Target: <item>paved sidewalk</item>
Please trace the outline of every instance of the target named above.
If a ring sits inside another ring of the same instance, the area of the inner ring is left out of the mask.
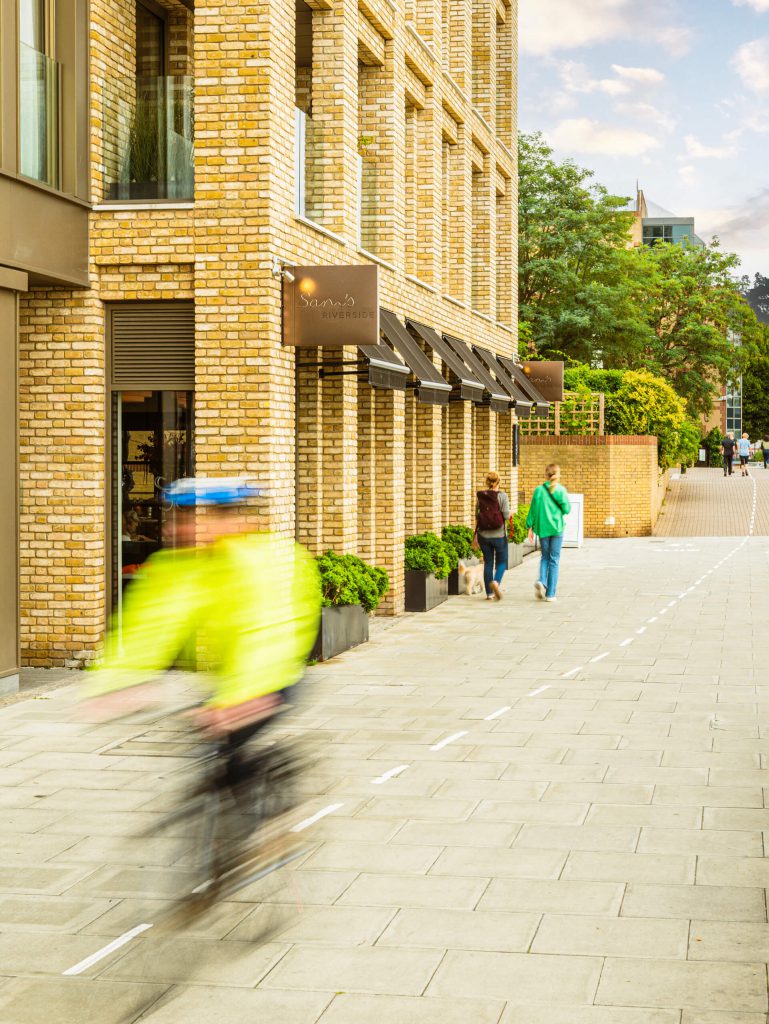
[[[720,536],[727,537],[744,536],[749,530],[755,493],[757,499],[754,532],[758,536],[769,536],[769,470],[764,470],[762,463],[751,463],[749,480],[740,475],[738,465],[731,477],[724,477],[722,469],[695,468],[682,475],[675,474],[655,530],[655,536],[674,537],[707,537]]]
[[[146,952],[139,937],[73,978],[61,974],[141,923],[159,919],[163,885],[183,868],[163,839],[131,839],[161,811],[186,752],[162,726],[131,738],[114,725],[87,730],[71,719],[72,691],[0,709],[0,1020],[5,1024],[115,1024],[140,1018],[148,1024],[316,1024],[766,1024],[769,949],[766,785],[769,629],[768,544],[760,538],[665,540],[596,541],[564,554],[560,600],[555,606],[533,601],[534,557],[510,575],[502,604],[457,597],[427,615],[406,617],[366,646],[309,672],[314,702],[302,721],[325,746],[317,795],[307,813],[335,809],[305,831],[309,846],[288,887],[303,909],[266,943],[254,944],[263,899],[280,899],[257,885],[221,907],[204,926]]]

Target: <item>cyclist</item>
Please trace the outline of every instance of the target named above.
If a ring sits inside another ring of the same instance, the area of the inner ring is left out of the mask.
[[[169,486],[163,494],[182,521],[178,535],[189,537],[192,516],[196,546],[161,550],[150,557],[127,590],[120,618],[108,634],[103,664],[89,674],[88,695],[104,704],[105,711],[122,712],[143,706],[146,684],[175,665],[183,651],[194,650],[207,697],[198,717],[200,725],[229,751],[228,775],[237,774],[239,761],[235,752],[283,702],[290,688],[302,678],[307,658],[317,634],[320,611],[320,585],[313,558],[295,541],[269,533],[248,533],[241,507],[258,493],[245,479],[185,478]]]

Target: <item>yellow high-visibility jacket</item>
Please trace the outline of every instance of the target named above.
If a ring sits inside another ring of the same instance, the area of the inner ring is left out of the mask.
[[[126,592],[119,630],[114,622],[107,639],[104,662],[89,675],[88,696],[95,696],[147,682],[173,665],[182,651],[192,648],[202,654],[211,691],[209,707],[228,708],[290,687],[303,676],[307,657],[317,636],[321,602],[320,585],[316,564],[307,551],[292,540],[262,533],[224,537],[209,547],[158,551],[153,554]]]

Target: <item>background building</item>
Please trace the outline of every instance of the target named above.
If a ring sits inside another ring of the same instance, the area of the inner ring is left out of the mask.
[[[406,533],[471,519],[473,491],[491,465],[500,469],[506,488],[516,494],[512,439],[516,394],[493,355],[516,352],[516,5],[508,0],[312,0],[233,0],[0,0],[3,53],[0,214],[0,301],[8,324],[18,316],[17,418],[4,405],[5,431],[18,434],[19,521],[19,576],[1,600],[18,604],[19,641],[25,663],[47,665],[87,657],[98,648],[108,614],[119,607],[124,580],[172,529],[159,488],[180,474],[251,473],[266,489],[256,524],[296,535],[314,550],[354,551],[387,567],[393,585],[384,610],[397,613],[403,601],[403,543]],[[283,265],[376,265],[388,355],[359,349],[298,351],[282,346]],[[15,497],[4,493],[6,519],[12,523]],[[490,354],[494,365],[481,363],[473,345]],[[9,673],[17,639],[8,635]]]

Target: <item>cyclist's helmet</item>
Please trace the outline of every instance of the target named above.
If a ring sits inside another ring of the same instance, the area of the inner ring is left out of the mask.
[[[240,477],[205,478],[192,477],[179,479],[163,489],[164,498],[172,505],[181,508],[186,507],[242,504],[250,498],[260,497],[263,492],[252,484],[247,478]]]

